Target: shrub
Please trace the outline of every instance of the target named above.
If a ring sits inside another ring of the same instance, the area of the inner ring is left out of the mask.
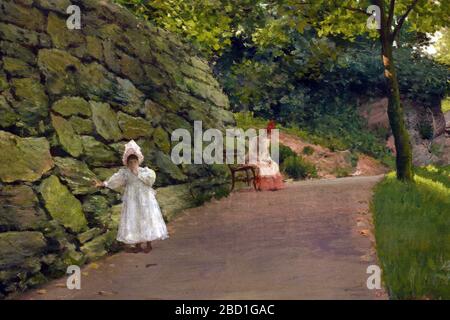
[[[312,164],[306,161],[302,157],[296,156],[290,156],[286,158],[282,164],[282,168],[283,172],[293,179],[295,180],[308,178],[312,178],[317,177],[317,171],[316,167]]]
[[[281,144],[279,146],[279,161],[281,165],[288,157],[294,156],[298,155],[289,147]]]
[[[312,155],[314,153],[314,149],[310,146],[305,146],[302,151],[303,154],[306,155]]]
[[[336,168],[333,172],[337,178],[347,177],[351,175],[351,170],[348,168]]]

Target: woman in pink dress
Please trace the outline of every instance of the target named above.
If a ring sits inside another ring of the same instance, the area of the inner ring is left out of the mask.
[[[272,190],[272,191],[281,189],[284,187],[283,178],[279,170],[279,165],[271,158],[270,153],[270,148],[271,134],[273,129],[275,129],[275,123],[272,119],[266,128],[267,132],[267,136],[262,136],[256,137],[256,143],[251,144],[255,147],[260,149],[257,160],[255,164],[256,169],[256,186],[258,190]]]

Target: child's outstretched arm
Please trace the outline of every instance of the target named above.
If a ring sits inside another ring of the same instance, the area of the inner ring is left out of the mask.
[[[155,171],[147,167],[146,167],[142,169],[144,170],[140,170],[138,174],[138,178],[145,184],[149,186],[152,186],[154,183],[156,179],[156,175]]]
[[[107,187],[113,189],[118,189],[122,187],[126,184],[126,176],[124,170],[125,169],[120,169],[119,171],[114,174],[107,180],[103,182],[97,181],[95,181],[95,186],[98,187]]]

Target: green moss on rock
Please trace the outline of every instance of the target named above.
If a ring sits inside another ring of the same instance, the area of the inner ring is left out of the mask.
[[[46,242],[41,232],[36,232],[26,231],[24,232],[10,232],[0,233],[0,269],[5,269],[12,268],[16,266],[21,266],[27,259],[35,257],[38,262],[38,258],[44,251],[46,246]]]
[[[45,89],[37,79],[29,78],[24,78],[22,79],[13,79],[12,84],[15,94],[19,101],[14,106],[22,121],[29,125],[36,126],[39,122],[39,121],[48,117],[48,98],[45,92]]]
[[[57,101],[52,105],[52,109],[59,114],[66,117],[73,115],[78,115],[90,117],[92,113],[89,103],[81,97],[64,97]]]
[[[92,118],[97,132],[105,139],[111,141],[117,141],[122,139],[122,133],[119,126],[116,113],[112,109],[107,103],[103,103],[92,101],[90,101],[91,108],[92,112]]]
[[[170,152],[171,145],[168,134],[167,133],[162,127],[158,127],[154,130],[153,135],[153,140],[156,146],[160,149],[165,153],[169,154]]]
[[[116,230],[110,230],[104,234],[93,239],[93,240],[86,243],[81,247],[81,251],[87,256],[90,261],[94,260],[106,255],[111,248],[115,244],[115,240],[117,232]]]
[[[74,232],[78,232],[86,230],[87,226],[87,222],[82,210],[81,204],[59,180],[56,176],[52,176],[42,181],[40,188],[40,192],[45,202],[45,206],[52,217],[65,227],[68,228]]]
[[[195,206],[195,202],[189,190],[189,184],[179,184],[181,185],[176,185],[158,188],[157,193],[157,198],[158,202],[161,207],[162,212],[166,220],[169,221],[173,219],[178,213],[185,209],[190,208]]]
[[[93,137],[89,136],[81,136],[82,141],[84,150],[84,158],[89,165],[95,166],[99,166],[99,167],[107,165],[112,165],[120,163],[117,154],[106,145],[97,140]]]
[[[9,127],[15,124],[18,119],[18,116],[11,107],[4,96],[0,95],[0,127],[5,128]]]
[[[0,72],[0,92],[1,92],[9,88],[9,84],[5,73],[1,71]],[[1,46],[1,42],[0,44]]]
[[[28,77],[35,71],[32,67],[22,60],[14,58],[8,57],[4,57],[3,60],[3,66],[5,71],[9,74],[14,77]]]
[[[41,178],[41,176],[52,168],[54,164],[50,153],[48,141],[44,138],[22,138],[5,131],[0,131],[0,155],[0,181],[4,182],[27,181],[35,181]]]
[[[183,174],[183,173],[180,168],[173,163],[170,157],[166,154],[158,150],[155,154],[155,159],[156,165],[160,170],[160,172],[164,174],[168,177],[169,181],[167,182],[183,182],[187,181],[187,176]]]
[[[66,25],[66,20],[61,19],[54,13],[50,12],[48,16],[47,31],[51,38],[54,46],[59,49],[72,48],[77,47],[84,44],[84,38],[81,33],[74,30],[69,30]]]
[[[7,185],[0,187],[0,228],[8,230],[19,230],[34,229],[38,227],[41,222],[45,221],[45,216],[39,208],[39,202],[32,188],[26,185]]]
[[[121,168],[119,167],[114,167],[112,168],[94,168],[93,171],[96,174],[98,178],[99,179],[103,181],[108,179],[109,178]]]
[[[118,112],[118,123],[123,133],[123,136],[127,139],[136,139],[140,137],[148,137],[152,135],[153,129],[150,122],[147,121],[142,118],[137,117],[133,117],[123,112]]]
[[[78,74],[82,67],[80,60],[65,51],[54,49],[41,49],[38,54],[38,66],[44,74],[46,78],[47,87],[49,92],[56,95],[72,95],[76,96],[81,91],[79,87],[79,78]]]
[[[51,118],[52,124],[55,129],[60,143],[63,149],[67,152],[74,157],[78,157],[82,154],[83,150],[83,145],[80,136],[76,134],[75,130],[70,122],[62,117],[57,116],[52,113]]]
[[[92,181],[97,177],[89,168],[85,163],[72,158],[55,157],[54,160],[57,168],[57,172],[61,179],[66,182],[73,194],[77,195],[82,194],[86,194],[95,192],[98,190],[92,186]]]
[[[89,135],[94,133],[94,126],[93,121],[89,119],[85,119],[77,116],[72,116],[69,120],[69,121],[77,134],[84,135]]]

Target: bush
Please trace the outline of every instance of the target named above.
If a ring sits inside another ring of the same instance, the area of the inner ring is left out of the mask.
[[[302,151],[303,154],[306,155],[312,155],[314,153],[314,149],[310,146],[305,146]]]
[[[351,175],[351,170],[347,168],[336,168],[333,173],[334,173],[337,178],[347,177]]]
[[[289,147],[281,144],[279,146],[279,161],[281,165],[288,157],[294,156],[298,155]]]
[[[286,174],[291,178],[295,180],[308,178],[312,178],[317,177],[317,171],[316,167],[312,164],[306,161],[302,157],[296,156],[290,156],[286,158],[282,164],[282,171]]]

